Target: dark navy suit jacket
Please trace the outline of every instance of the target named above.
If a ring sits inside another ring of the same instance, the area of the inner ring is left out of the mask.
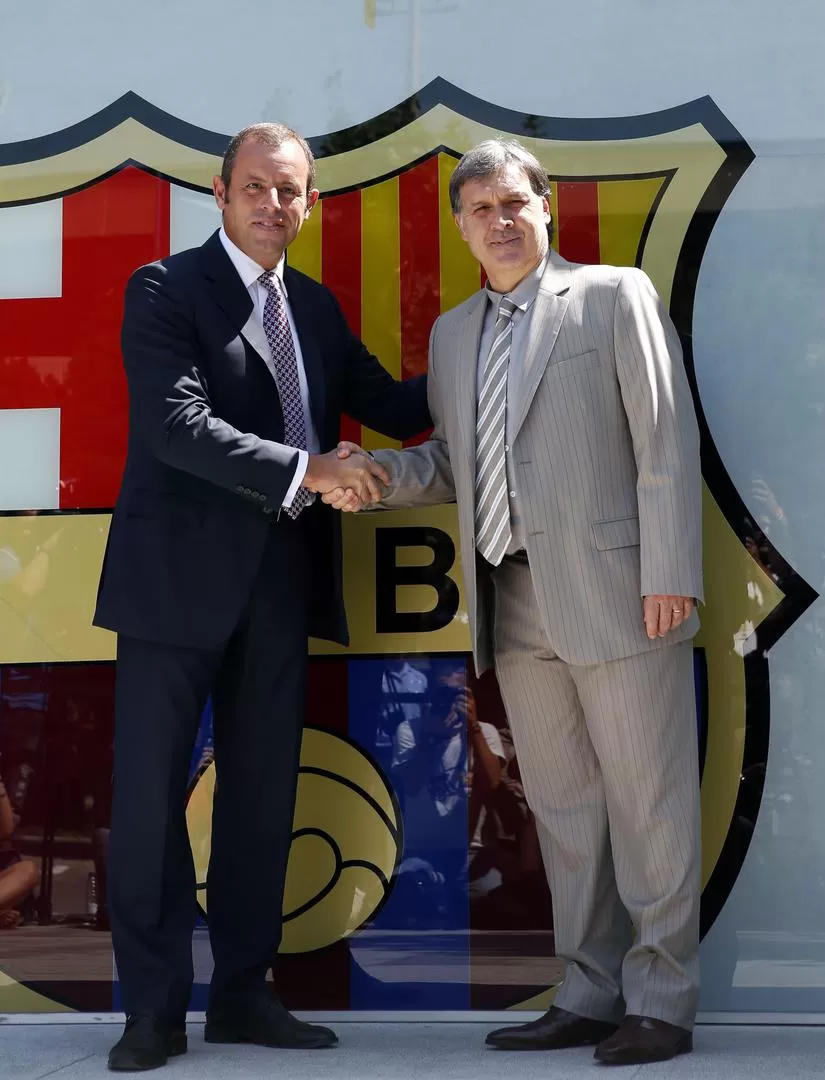
[[[273,372],[241,332],[254,308],[250,296],[215,233],[204,245],[138,269],[127,284],[121,346],[129,389],[129,442],[120,494],[114,511],[99,589],[94,624],[144,640],[203,648],[218,648],[232,633],[248,599],[270,528],[284,527],[277,517],[296,470],[298,451],[282,445],[283,417]],[[425,376],[397,383],[351,332],[331,292],[308,277],[287,266],[284,279],[305,365],[313,422],[323,452],[336,447],[342,413],[393,438],[405,439],[429,427]],[[348,640],[342,593],[340,514],[316,500],[302,515],[311,561],[310,634],[343,643]],[[289,566],[278,566],[271,573],[290,573]]]

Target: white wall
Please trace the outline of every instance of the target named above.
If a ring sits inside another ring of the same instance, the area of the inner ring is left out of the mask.
[[[364,25],[362,0],[330,0],[300,5],[282,0],[175,0],[144,0],[139,4],[112,3],[107,0],[42,0],[36,5],[3,5],[0,11],[0,134],[4,142],[46,133],[83,119],[130,88],[179,117],[213,130],[231,132],[254,120],[279,115],[311,136],[366,119],[409,95],[413,78],[423,83],[440,74],[470,91],[512,108],[565,116],[618,115],[652,111],[708,93],[757,146],[770,138],[795,141],[822,137],[825,70],[820,62],[823,11],[819,0],[796,0],[780,7],[768,0],[624,0],[518,1],[470,0],[376,0],[380,14],[374,31]]]

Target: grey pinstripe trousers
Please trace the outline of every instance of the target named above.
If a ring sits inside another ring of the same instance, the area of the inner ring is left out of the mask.
[[[556,953],[566,962],[566,976],[554,1003],[571,1012],[594,1019],[618,1021],[626,1013],[658,1018],[692,1030],[698,999],[698,943],[700,883],[700,838],[698,756],[691,641],[685,641],[604,664],[574,667],[561,660],[550,647],[542,626],[528,563],[516,556],[495,569],[495,667],[513,736],[527,800],[537,820],[544,861],[553,897]]]

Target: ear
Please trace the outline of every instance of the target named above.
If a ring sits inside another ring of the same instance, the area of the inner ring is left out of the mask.
[[[319,195],[319,189],[313,189],[308,193],[305,214],[305,218],[307,218],[318,201]]]
[[[462,222],[461,215],[457,214],[453,216],[456,225],[459,230],[460,234],[465,241],[468,239]]]
[[[213,176],[212,185],[214,196],[219,209],[222,211],[228,201],[226,197],[227,193],[226,188],[220,176]]]
[[[542,197],[543,211],[544,218],[545,224],[549,225],[551,220],[550,207],[549,199],[546,197]]]

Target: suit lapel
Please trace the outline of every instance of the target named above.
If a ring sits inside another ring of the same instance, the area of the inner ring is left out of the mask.
[[[276,378],[264,330],[254,317],[254,306],[250,294],[225,250],[216,231],[203,246],[202,251],[206,276],[211,282],[214,299],[241,335],[262,357],[271,375]]]
[[[568,290],[570,276],[566,261],[551,252],[530,317],[527,340],[525,344],[520,400],[516,404],[517,412],[512,434],[514,440],[522,426],[546,369],[561,328],[568,304],[567,297],[559,294]]]
[[[271,362],[271,354],[263,327],[254,316],[254,307],[246,322],[240,329],[241,336],[255,349],[265,362],[271,374],[275,377],[274,367]]]
[[[233,325],[242,333],[248,325],[253,309],[252,299],[225,250],[216,231],[201,248],[201,256],[204,273],[209,281],[214,300],[227,316]]]
[[[486,294],[483,290],[472,299],[463,324],[458,331],[456,382],[456,406],[462,443],[462,461],[468,462],[471,474],[471,490],[475,485],[476,455],[476,429],[478,390],[477,385],[478,356],[486,308]]]
[[[220,241],[219,235],[216,231],[200,249],[205,275],[210,282],[213,298],[242,336],[263,359],[277,385],[277,378],[265,332],[254,316],[254,307],[252,299]],[[311,314],[299,275],[285,267],[285,282],[292,314],[300,344],[309,391],[313,424],[320,438],[322,433],[325,403],[325,383],[321,355],[312,328]]]
[[[322,356],[314,329],[314,321],[311,302],[306,293],[305,284],[297,273],[286,266],[284,278],[290,307],[300,345],[308,387],[313,425],[319,438],[323,441],[323,437],[326,397],[326,382]]]

